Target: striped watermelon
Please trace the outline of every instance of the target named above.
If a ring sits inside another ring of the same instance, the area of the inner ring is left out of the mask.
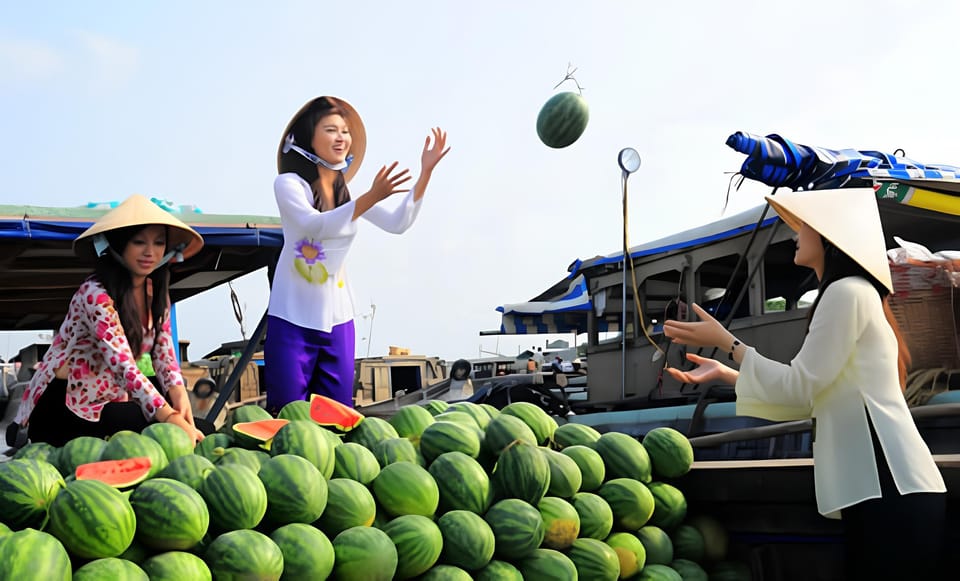
[[[141,563],[141,567],[148,575],[151,581],[212,581],[212,575],[208,566],[201,558],[191,553],[176,551],[170,551],[148,558]]]
[[[388,421],[394,428],[400,437],[408,438],[413,443],[418,444],[422,433],[426,427],[435,421],[433,416],[426,408],[417,405],[403,406]]]
[[[697,563],[690,560],[677,558],[671,563],[670,567],[680,574],[683,581],[708,581],[709,577],[705,570]]]
[[[605,467],[602,457],[592,448],[582,445],[573,445],[562,448],[561,453],[569,457],[574,460],[580,470],[581,478],[581,483],[580,490],[589,492],[594,491],[599,488],[604,481],[606,476]]]
[[[473,416],[468,413],[461,411],[456,411],[452,408],[434,417],[435,421],[445,421],[479,428],[481,427]]]
[[[245,529],[232,531],[220,535],[214,539],[206,550],[204,558],[215,580],[233,580],[250,579],[260,581],[278,581],[283,573],[284,564],[282,551],[270,538],[259,532]]]
[[[221,448],[225,449],[233,445],[233,437],[225,433],[217,432],[207,436],[195,446],[194,453],[204,457],[214,463],[218,455],[214,452],[217,448]]]
[[[668,565],[662,564],[649,564],[641,571],[637,578],[638,581],[684,581],[684,578],[678,572]],[[711,578],[715,577],[712,573]],[[747,575],[746,579],[751,578]]]
[[[539,511],[528,503],[518,499],[510,498],[499,501],[490,508],[484,517],[494,534],[496,541],[495,553],[498,558],[506,560],[520,559],[529,555],[540,546],[545,534],[543,521]]]
[[[500,415],[492,419],[486,428],[483,443],[484,449],[494,456],[499,456],[502,450],[516,440],[520,440],[535,446],[538,438],[523,420],[511,415],[501,413]]]
[[[633,577],[637,573],[644,568],[646,561],[646,551],[643,545],[636,535],[630,532],[619,532],[611,534],[606,540],[606,542],[616,553],[620,563],[620,577],[626,579]]]
[[[578,579],[577,569],[573,561],[566,555],[556,550],[544,548],[538,548],[530,555],[519,561],[518,567],[525,579],[559,579],[567,580]],[[584,579],[594,579],[591,577],[586,577],[580,576]]]
[[[705,551],[706,546],[704,537],[698,529],[689,524],[682,524],[674,530],[671,536],[674,548],[674,555],[675,559],[683,559],[693,561],[699,563],[703,562],[706,554]]]
[[[0,463],[0,513],[3,521],[13,529],[32,528],[42,529],[46,521],[48,509],[65,485],[63,478],[54,466],[41,460],[25,459],[16,459],[8,462]]]
[[[380,472],[380,466],[378,461],[371,451],[359,444],[353,443],[345,443],[335,448],[335,465],[332,477],[352,479],[365,485],[370,484]]]
[[[191,455],[183,456],[171,461],[169,465],[160,472],[157,476],[163,478],[170,478],[185,483],[197,491],[208,473],[214,469],[214,465],[210,460],[203,456],[196,454]]]
[[[597,492],[609,505],[613,513],[615,525],[625,530],[637,530],[646,524],[654,512],[655,506],[654,497],[649,488],[641,482],[627,478],[619,478],[606,481]]]
[[[601,581],[617,581],[620,577],[620,563],[618,555],[614,549],[602,541],[590,538],[576,539],[568,552],[569,558],[575,565],[579,578]]]
[[[282,525],[293,523],[312,523],[322,514],[327,504],[328,491],[327,482],[317,468],[304,458],[288,454],[281,454],[271,458],[262,466],[258,475],[267,493],[267,508],[265,516],[270,523]]]
[[[649,483],[652,479],[651,464],[646,450],[639,440],[627,434],[618,432],[605,432],[596,443],[596,449],[604,461],[607,479],[626,478],[638,480],[644,483]]]
[[[129,499],[136,516],[136,538],[146,546],[161,550],[186,550],[198,544],[207,532],[210,518],[207,506],[200,494],[188,485],[175,480],[164,478],[156,478],[144,482],[135,489]]]
[[[237,447],[221,449],[214,449],[214,464],[217,466],[222,466],[238,464],[245,466],[255,472],[258,472],[261,466],[261,460],[259,455],[253,450]],[[271,457],[267,454],[267,458]]]
[[[398,561],[395,579],[410,579],[422,574],[433,566],[437,561],[445,544],[445,540],[438,525],[428,518],[420,515],[405,515],[393,519],[380,528],[389,536],[395,545],[398,557]]]
[[[386,466],[395,462],[410,462],[420,464],[421,460],[416,448],[409,439],[402,437],[391,438],[378,442],[372,450],[381,467]]]
[[[310,402],[303,400],[294,400],[284,405],[281,409],[277,416],[278,419],[284,419],[292,421],[297,420],[311,420],[310,413]]]
[[[601,497],[596,494],[587,492],[579,492],[572,497],[571,502],[580,517],[580,537],[602,540],[608,536],[613,526],[613,513],[608,503]]]
[[[372,484],[373,493],[380,506],[392,517],[396,517],[408,514],[415,514],[430,517],[435,513],[439,502],[439,489],[433,477],[428,471],[417,464],[409,462],[396,462],[383,468]]]
[[[419,581],[473,581],[470,573],[456,566],[445,564],[440,564],[432,568],[419,578]]]
[[[332,476],[335,460],[335,451],[330,441],[324,434],[325,429],[311,421],[296,420],[291,422],[279,430],[273,438],[270,451],[271,455],[292,454],[303,457],[309,461],[328,479]]]
[[[553,435],[554,446],[559,449],[563,449],[569,446],[580,445],[590,448],[594,448],[601,435],[597,430],[584,424],[574,423],[568,423],[558,426]]]
[[[474,573],[474,579],[477,581],[524,581],[524,577],[516,567],[510,563],[498,560],[492,560],[489,564],[480,570]]]
[[[127,497],[112,487],[97,480],[72,481],[57,496],[50,508],[48,530],[59,539],[70,553],[77,557],[91,559],[114,557],[120,554],[132,543],[136,530],[136,520],[134,511]]]
[[[441,400],[429,400],[422,405],[433,417],[447,410],[451,406],[448,402]]]
[[[377,512],[376,502],[370,490],[362,484],[353,480],[337,478],[328,482],[328,507],[314,524],[324,532],[329,538],[333,538],[343,531],[356,526],[367,527],[372,525]]]
[[[479,428],[466,426],[454,422],[438,421],[426,427],[421,436],[420,445],[420,452],[428,464],[441,454],[453,451],[458,451],[475,458],[479,455],[481,444],[481,432]]]
[[[493,557],[496,541],[493,531],[490,526],[481,516],[469,511],[456,510],[445,513],[437,522],[443,537],[442,552],[444,563],[457,566],[469,571],[477,570],[486,566]]]
[[[541,408],[529,402],[512,402],[503,408],[500,413],[514,416],[520,419],[530,427],[536,438],[539,445],[546,445],[552,441],[554,433],[558,426],[556,421]]]
[[[687,437],[677,430],[667,427],[659,427],[648,432],[642,440],[642,444],[648,453],[654,473],[663,478],[677,478],[687,473],[691,468],[694,458],[693,448]]]
[[[589,119],[589,109],[586,102],[580,94],[571,92],[561,92],[550,98],[543,106],[538,115],[536,126],[538,136],[543,143],[549,147],[557,149],[567,147],[576,141],[583,134]]]
[[[582,475],[578,464],[570,457],[559,452],[544,447],[539,449],[548,461],[550,473],[549,485],[547,495],[569,498],[579,491],[582,484]]]
[[[136,564],[116,557],[110,557],[91,561],[75,570],[72,577],[73,581],[101,581],[109,579],[111,581],[151,581],[146,572]]]
[[[157,422],[149,425],[141,432],[141,434],[152,439],[158,443],[164,451],[168,461],[172,461],[177,458],[189,454],[193,454],[195,446],[194,440],[181,428],[174,424]]]
[[[500,410],[492,405],[487,403],[478,404],[488,415],[491,420],[495,418],[501,414]]]
[[[398,566],[398,554],[395,546],[389,535],[380,529],[363,526],[357,526],[345,530],[336,536],[333,541],[335,556],[333,578],[342,581],[389,581],[393,578]]]
[[[561,498],[549,496],[542,499],[538,506],[544,525],[545,534],[542,546],[546,548],[561,550],[567,549],[579,535],[580,529],[580,517],[573,505]]]
[[[399,437],[397,431],[386,420],[376,417],[368,417],[347,433],[345,437],[345,441],[358,443],[372,450],[376,443],[386,439]]]
[[[328,538],[318,529],[309,525],[301,523],[291,523],[278,528],[271,533],[270,537],[280,549],[283,555],[283,579],[298,580],[319,580],[326,579],[332,571],[334,563],[334,552],[332,544]]]
[[[60,449],[46,442],[32,442],[17,450],[12,459],[28,459],[41,460],[58,467]]]
[[[0,538],[0,579],[14,581],[33,579],[45,581],[71,581],[71,563],[69,555],[61,543],[54,537],[47,533],[29,528]]]
[[[262,519],[267,509],[267,497],[265,488],[255,472],[245,466],[239,465],[216,466],[206,477],[198,490],[208,506],[210,518],[210,528],[216,532],[254,528]]]
[[[491,479],[497,493],[501,498],[518,498],[525,501],[531,505],[536,506],[544,496],[550,485],[550,468],[549,463],[539,447],[520,441],[516,441],[501,452]]]
[[[668,531],[671,531],[683,522],[687,511],[687,503],[683,494],[678,488],[663,482],[652,482],[647,486],[653,497],[655,507],[649,523]]]
[[[478,404],[468,401],[459,401],[450,405],[449,410],[454,411],[463,412],[471,415],[477,424],[481,429],[485,429],[491,418],[490,414]]]
[[[77,466],[83,464],[99,461],[107,443],[104,439],[90,436],[79,436],[68,441],[60,450],[57,467],[62,475],[66,476],[74,474]]]
[[[651,525],[647,525],[638,530],[636,534],[639,539],[642,543],[646,552],[646,562],[648,566],[652,564],[668,565],[674,560],[674,554],[672,541],[667,533],[658,527]]]
[[[454,510],[467,510],[480,515],[484,514],[491,504],[493,496],[488,474],[476,460],[461,452],[454,451],[441,454],[429,465],[429,471],[437,484],[439,492],[439,510],[443,512]]]
[[[154,440],[150,438],[129,430],[125,430],[114,433],[109,439],[99,460],[117,460],[144,457],[150,457],[151,467],[149,477],[155,476],[168,465],[169,461],[163,448]]]

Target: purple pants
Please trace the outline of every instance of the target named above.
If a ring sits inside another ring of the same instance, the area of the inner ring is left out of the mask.
[[[267,397],[267,409],[276,414],[285,404],[297,400],[307,400],[312,393],[324,395],[352,407],[354,386],[355,333],[353,320],[336,326],[328,333],[298,326],[278,317],[268,316],[266,339],[264,345],[264,367]]]

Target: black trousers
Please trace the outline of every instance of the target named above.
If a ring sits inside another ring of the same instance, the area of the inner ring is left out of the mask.
[[[846,540],[846,580],[851,581],[913,580],[922,581],[935,581],[948,578],[944,570],[944,543],[946,531],[946,493],[917,493],[902,495],[898,491],[871,423],[875,454],[883,498],[867,500],[842,510],[842,519]]]
[[[47,387],[31,414],[28,429],[28,435],[31,442],[45,442],[58,447],[77,436],[89,436],[105,438],[121,430],[141,431],[153,422],[145,418],[138,402],[134,401],[108,403],[103,408],[99,421],[88,421],[78,416],[65,406],[67,381],[55,378]],[[211,423],[197,417],[195,426],[207,435],[216,430]],[[162,391],[155,377],[150,377],[151,381]]]

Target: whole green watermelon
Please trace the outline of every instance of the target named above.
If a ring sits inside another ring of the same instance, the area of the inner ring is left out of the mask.
[[[18,580],[35,579],[46,581],[69,581],[71,577],[71,563],[69,555],[62,544],[54,537],[47,533],[28,528],[11,534],[0,537],[0,579],[14,581]]]
[[[334,561],[334,550],[331,542],[318,528],[302,523],[292,523],[277,528],[270,534],[270,538],[277,544],[283,554],[283,579],[289,579],[320,580],[328,577],[333,569]]]
[[[13,529],[30,528],[42,528],[47,517],[47,511],[55,499],[65,486],[64,479],[54,466],[42,460],[28,459],[16,459],[8,462],[0,463],[0,514],[0,518]]]
[[[150,548],[161,550],[185,550],[197,545],[207,532],[209,524],[209,514],[207,506],[200,494],[188,485],[172,479],[162,478],[154,478],[141,483],[132,493],[129,499],[136,516],[136,536],[139,541]]]
[[[442,533],[443,562],[471,571],[484,567],[493,557],[496,542],[493,531],[487,522],[481,517],[473,512],[461,510],[454,510],[442,515],[437,523]]]
[[[151,581],[146,572],[136,564],[116,557],[110,557],[91,561],[75,570],[73,574],[73,581],[101,581],[105,580],[118,581]]]
[[[334,538],[333,543],[335,555],[333,578],[342,581],[390,581],[395,575],[398,564],[398,555],[396,547],[388,534],[379,529],[365,526],[358,526],[344,530]]]
[[[381,528],[391,539],[395,545],[398,557],[398,562],[395,579],[410,579],[414,578],[430,569],[438,560],[445,545],[445,539],[440,527],[429,518],[418,515],[405,515],[393,519],[384,524]]]
[[[57,496],[50,508],[48,530],[61,541],[66,549],[74,556],[89,559],[96,559],[119,556],[132,543],[136,530],[136,516],[127,496],[108,485],[96,480],[82,480],[69,483]]]
[[[317,468],[304,458],[289,454],[281,454],[268,459],[260,469],[258,475],[266,491],[267,505],[265,516],[269,522],[280,525],[292,523],[312,523],[322,514],[327,504],[328,494],[327,482]]]
[[[215,532],[221,532],[253,528],[260,523],[267,510],[267,495],[263,484],[254,471],[242,465],[216,466],[206,477],[198,490],[209,508],[210,528]]]
[[[141,563],[141,567],[148,575],[151,581],[212,581],[212,575],[208,566],[201,558],[191,553],[176,551],[169,551],[146,559]]]
[[[693,449],[687,437],[677,430],[667,427],[659,427],[648,432],[642,440],[642,444],[648,453],[654,473],[663,478],[677,478],[689,472],[694,459]]]
[[[565,554],[553,549],[539,548],[518,562],[518,567],[525,579],[559,579],[569,580],[581,578],[588,579],[588,577],[578,576],[578,571],[574,562]]]
[[[576,141],[583,133],[589,120],[589,108],[583,97],[576,93],[570,92],[561,92],[550,98],[542,107],[537,118],[536,127],[538,136],[545,145],[554,149],[567,147]]]
[[[269,537],[259,532],[245,529],[224,533],[214,539],[206,550],[204,559],[209,567],[214,579],[221,580],[233,580],[254,579],[258,581],[279,581],[284,570],[284,561],[281,549]]]

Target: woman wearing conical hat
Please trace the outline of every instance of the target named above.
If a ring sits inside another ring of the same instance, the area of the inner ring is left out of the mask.
[[[847,579],[935,579],[945,524],[945,482],[914,422],[902,392],[909,356],[886,300],[893,288],[877,205],[872,189],[799,192],[766,197],[784,222],[798,233],[794,263],[814,269],[819,281],[819,294],[810,309],[806,336],[798,354],[788,365],[768,359],[739,340],[696,304],[692,307],[701,321],[691,322],[666,321],[663,331],[676,343],[720,349],[741,366],[739,372],[719,362],[692,354],[686,357],[698,366],[691,371],[667,370],[677,380],[696,384],[717,381],[736,385],[737,413],[779,421],[811,417],[816,418],[814,457],[816,496],[819,511],[828,518],[843,518],[847,550]]]
[[[283,227],[284,243],[272,284],[264,349],[267,408],[275,413],[290,401],[307,399],[314,392],[353,405],[355,339],[353,301],[345,270],[345,260],[362,218],[387,232],[399,234],[407,230],[415,220],[433,170],[448,151],[445,132],[436,127],[426,139],[421,155],[421,173],[408,192],[404,185],[411,179],[407,170],[397,171],[397,163],[381,167],[368,191],[352,200],[347,185],[362,163],[366,142],[365,126],[354,108],[341,99],[323,96],[309,102],[296,113],[282,134],[278,155],[278,175],[273,185]],[[388,197],[406,192],[401,203],[392,209],[379,204]]]
[[[195,427],[190,404],[177,360],[171,333],[169,290],[169,261],[181,261],[197,253],[204,244],[201,235],[142,195],[132,196],[99,219],[73,242],[76,253],[96,257],[95,273],[85,280],[73,296],[65,319],[25,391],[14,422],[27,427],[30,440],[60,446],[78,436],[107,437],[120,430],[140,431],[152,422],[167,422],[183,428],[193,440],[203,436]]]

